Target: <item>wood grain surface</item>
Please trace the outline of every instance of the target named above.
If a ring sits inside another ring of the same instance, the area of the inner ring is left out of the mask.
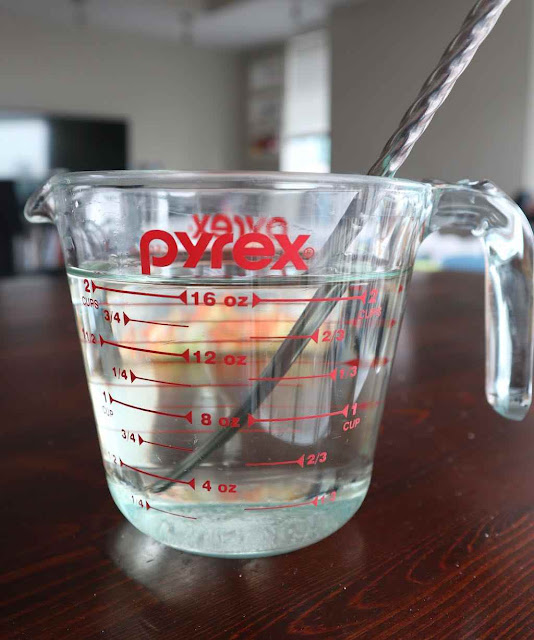
[[[378,445],[372,487],[360,512],[341,530],[320,543],[286,556],[241,561],[197,557],[166,548],[136,531],[116,510],[106,486],[65,277],[34,277],[0,281],[0,377],[2,477],[2,579],[3,637],[35,639],[252,639],[465,639],[534,638],[534,412],[522,424],[507,422],[491,411],[484,398],[483,280],[479,275],[446,274],[416,274],[411,289]]]

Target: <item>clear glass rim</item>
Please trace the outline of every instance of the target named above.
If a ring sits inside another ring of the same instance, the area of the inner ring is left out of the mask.
[[[152,188],[223,189],[308,190],[353,190],[362,186],[376,185],[386,189],[401,190],[424,190],[429,188],[428,184],[412,180],[353,174],[338,174],[249,171],[185,171],[163,170],[122,170],[120,171],[107,171],[67,172],[54,175],[49,180],[49,187],[83,186],[97,188],[107,187],[128,188]]]

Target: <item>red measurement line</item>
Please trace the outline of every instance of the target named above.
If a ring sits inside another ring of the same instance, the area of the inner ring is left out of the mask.
[[[164,416],[179,418],[184,419],[189,423],[192,424],[192,411],[190,411],[184,415],[177,414],[158,411],[153,409],[149,409],[137,406],[123,402],[114,398],[109,393],[110,404],[114,403],[137,410]]]
[[[143,296],[163,298],[178,299],[185,303],[187,299],[187,292],[185,291],[179,295],[175,295],[143,292],[110,288],[97,285],[91,280],[93,293],[96,289],[100,290],[114,292],[122,294]]]
[[[345,364],[351,366],[367,366],[374,367],[387,364],[391,361],[387,358],[375,358],[369,361],[364,361],[359,359],[355,359],[343,362],[340,364]]]
[[[122,348],[146,353],[150,353],[160,355],[170,356],[183,358],[185,362],[189,363],[189,349],[187,349],[181,353],[168,352],[153,350],[145,349],[138,347],[129,346],[123,343],[118,343],[106,340],[100,335],[100,346],[107,344],[118,348]]]
[[[337,369],[333,369],[331,372],[323,374],[312,375],[308,376],[294,376],[272,377],[265,377],[249,378],[249,380],[254,381],[289,380],[315,379],[329,377],[333,380],[335,380],[337,376]]]
[[[126,467],[134,471],[148,476],[167,481],[180,484],[188,485],[195,490],[195,478],[193,478],[189,481],[185,481],[171,478],[151,473],[129,465],[125,463],[119,458],[121,467]]]
[[[177,383],[160,380],[153,379],[137,376],[134,372],[130,370],[131,381],[138,380],[142,380],[164,385],[179,387],[191,388],[214,387],[244,387],[251,386],[247,383],[231,383],[195,384]]]
[[[196,384],[178,383],[148,378],[136,375],[131,369],[130,371],[131,382],[137,380],[141,380],[163,385],[186,388],[211,388],[215,387],[219,388],[242,387],[247,387],[251,386],[248,382],[238,383],[214,383]],[[282,385],[280,386],[293,387],[297,387],[301,385]],[[138,385],[141,386],[148,386],[146,385]]]
[[[268,462],[250,463],[246,463],[245,466],[274,466],[283,465],[296,464],[303,468],[304,466],[304,459],[305,457],[303,453],[302,456],[295,460],[284,461],[276,462]]]
[[[124,311],[123,313],[124,323],[125,327],[129,322],[133,322],[147,324],[163,326],[179,327],[183,328],[187,328],[190,326],[186,325],[173,323],[154,321],[145,320],[137,319],[130,318]]]
[[[294,504],[288,504],[272,506],[254,507],[244,508],[244,510],[263,510],[278,509],[298,507],[309,505],[313,505],[317,507],[318,506],[319,498],[317,495],[313,500],[305,502]]]
[[[278,422],[293,421],[320,418],[338,415],[343,415],[346,417],[348,416],[349,404],[347,404],[342,410],[336,411],[320,414],[304,416],[297,416],[282,418],[259,418],[255,417],[251,414],[248,413],[247,426],[250,426],[256,422]]]
[[[260,298],[257,294],[253,293],[252,296],[252,307],[254,307],[261,302],[278,304],[283,303],[297,303],[320,302],[327,302],[331,301],[334,302],[350,300],[359,300],[365,303],[366,297],[366,293],[360,295],[354,296],[334,297],[314,298]]]
[[[242,427],[239,433],[246,434],[253,434],[251,433],[264,434],[276,431],[277,434],[291,433],[295,433],[295,428],[287,428],[281,425],[271,425],[268,430],[260,428],[255,429]],[[205,433],[214,433],[215,431],[219,431],[236,428],[234,427],[222,427],[218,429],[206,430],[182,429],[184,430],[144,430],[148,433],[169,434],[181,433],[182,434]],[[117,429],[118,432],[121,429]]]
[[[125,302],[121,301],[120,303],[121,307],[127,306],[130,307],[135,306],[133,307],[142,306],[160,306],[164,307],[171,306],[176,306],[176,302],[151,302],[141,303]],[[117,302],[99,302],[99,307],[105,307],[116,306]]]
[[[172,344],[192,344],[215,343],[250,343],[249,339],[234,338],[236,339],[211,339],[189,340],[175,340],[173,339],[149,341],[150,340],[128,341],[124,341],[120,344],[130,345],[131,344],[168,344],[172,341]]]
[[[150,441],[143,439],[138,433],[139,445],[146,443],[147,444],[148,444],[165,448],[188,452],[192,452],[195,450],[191,448],[190,448],[168,445],[151,441]]]
[[[264,353],[253,354],[255,359],[255,363],[259,363],[270,360],[272,357],[271,353],[266,352]],[[157,362],[158,366],[176,366],[177,362],[166,359],[163,359]],[[316,360],[308,359],[301,359],[297,360],[299,364],[309,364],[314,366],[318,365],[317,364]],[[204,365],[204,362],[198,362],[195,360],[188,363],[188,364],[193,365],[200,364]],[[212,363],[215,365],[224,365],[224,363],[218,362]],[[89,343],[88,343],[87,347],[94,346],[99,346]],[[185,362],[179,364],[186,364]],[[248,355],[251,355],[249,351]]]
[[[253,340],[283,340],[288,339],[292,340],[301,339],[310,339],[317,343],[318,343],[319,333],[319,328],[313,334],[309,335],[305,335],[297,336],[299,335],[276,336],[252,336],[248,339]]]
[[[178,517],[192,520],[196,520],[197,518],[195,517],[183,515],[181,514],[173,513],[169,511],[161,509],[154,507],[147,502],[149,501],[145,501],[146,505],[146,509],[147,511],[151,509],[152,510],[174,516]]]
[[[191,384],[170,382],[154,379],[148,378],[136,375],[131,369],[130,371],[130,376],[132,384],[136,380],[141,380],[159,384],[177,387],[191,388]]]
[[[120,345],[137,345],[141,344],[150,345],[163,345],[174,344],[178,341],[173,340],[166,338],[168,339],[154,340],[125,340],[121,341]],[[191,341],[182,341],[182,343],[188,343]]]

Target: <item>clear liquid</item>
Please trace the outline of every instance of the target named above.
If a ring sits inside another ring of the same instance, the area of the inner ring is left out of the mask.
[[[377,432],[402,313],[409,272],[351,280],[335,307],[265,402],[237,426],[231,418],[317,289],[317,283],[293,277],[269,287],[235,283],[205,287],[171,280],[105,279],[71,271],[69,280],[108,482],[113,498],[125,516],[141,530],[164,543],[192,552],[222,556],[249,556],[276,554],[305,546],[330,534],[344,524],[361,505],[369,485]],[[221,429],[232,430],[233,436],[187,474],[173,481],[173,466]]]

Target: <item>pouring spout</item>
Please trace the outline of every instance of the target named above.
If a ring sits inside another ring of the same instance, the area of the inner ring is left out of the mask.
[[[52,201],[52,186],[50,181],[49,180],[33,193],[27,201],[24,208],[24,215],[27,220],[33,223],[43,223],[54,222],[54,207]]]

